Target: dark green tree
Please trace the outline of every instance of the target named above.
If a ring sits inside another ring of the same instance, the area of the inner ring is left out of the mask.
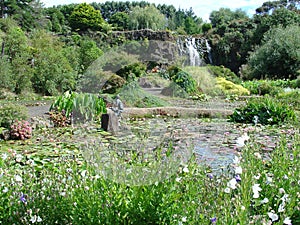
[[[77,31],[84,32],[88,30],[97,31],[102,31],[103,29],[104,24],[106,23],[102,17],[100,12],[99,10],[95,10],[92,6],[87,4],[88,3],[83,3],[74,8],[69,18],[69,22],[71,27],[74,31]]]
[[[129,15],[127,13],[123,12],[117,12],[110,17],[109,22],[115,29],[120,30],[127,30],[129,27]]]
[[[296,25],[294,25],[284,28],[279,27],[273,29],[266,33],[263,40],[263,44],[253,53],[249,59],[249,63],[251,72],[251,77],[259,79],[264,78],[276,79],[278,78],[282,79],[286,78],[292,79],[296,79],[300,69],[300,27]]]

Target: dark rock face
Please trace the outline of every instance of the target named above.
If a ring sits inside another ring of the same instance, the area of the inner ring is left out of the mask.
[[[170,41],[175,41],[175,37],[168,31],[154,31],[150,29],[145,29],[141,30],[125,31],[118,31],[112,32],[112,37],[115,38],[120,37],[118,36],[123,36],[128,40],[134,40],[139,41],[147,39],[150,40]]]

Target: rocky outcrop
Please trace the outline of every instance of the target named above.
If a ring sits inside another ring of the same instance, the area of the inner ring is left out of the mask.
[[[154,31],[150,29],[142,29],[142,30],[122,31],[116,31],[112,32],[112,37],[115,38],[122,36],[128,40],[134,40],[139,41],[147,39],[150,40],[169,41],[174,41],[177,39],[168,31]]]

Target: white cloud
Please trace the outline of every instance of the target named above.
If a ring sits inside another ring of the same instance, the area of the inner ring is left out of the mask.
[[[251,16],[255,13],[255,9],[261,6],[267,0],[229,0],[231,1],[225,0],[208,0],[204,1],[186,0],[145,0],[146,2],[155,3],[156,5],[160,4],[173,5],[177,9],[181,8],[187,10],[192,7],[193,10],[197,16],[202,18],[204,21],[208,21],[209,15],[212,11],[217,10],[221,8],[229,8],[232,10],[241,9],[247,12],[248,15]],[[82,2],[90,3],[95,2],[99,3],[103,3],[107,0],[68,0],[42,0],[46,7],[50,7],[54,5],[59,5],[75,3],[84,3]]]

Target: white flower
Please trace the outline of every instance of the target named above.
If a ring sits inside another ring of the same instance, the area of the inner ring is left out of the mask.
[[[263,198],[265,199],[261,200],[261,203],[264,204],[269,202],[268,198]]]
[[[22,182],[22,177],[18,175],[14,175],[16,176],[14,177],[17,182]]]
[[[7,193],[9,190],[6,186],[3,190],[3,193]]]
[[[260,184],[255,184],[252,186],[253,194],[253,198],[259,198],[259,192],[263,189],[260,188]]]
[[[266,176],[266,183],[268,184],[272,183],[273,180],[272,177],[270,177]]]
[[[279,193],[281,194],[285,193],[285,190],[283,188],[279,188]]]
[[[277,214],[270,212],[267,213],[269,217],[272,221],[272,222],[277,221],[279,217],[278,216]]]
[[[42,220],[40,216],[37,217],[37,222],[42,222]]]
[[[245,141],[249,140],[250,137],[249,137],[247,133],[245,133],[240,137],[238,137],[236,141],[237,145],[237,147],[243,147],[245,145]]]
[[[288,225],[292,225],[292,222],[289,217],[286,217],[283,222],[284,224]]]
[[[181,177],[177,177],[175,180],[177,181],[175,182],[180,182],[181,181]]]
[[[259,152],[255,152],[254,155],[256,158],[261,159],[262,157],[260,153]]]
[[[183,172],[188,173],[189,173],[189,170],[187,166],[186,165],[183,169]]]
[[[87,170],[83,170],[81,173],[81,176],[84,177],[86,176]]]
[[[240,164],[240,158],[236,156],[235,156],[233,160],[233,164],[237,165]]]
[[[285,202],[284,201],[279,205],[278,210],[278,212],[284,212],[285,210]]]
[[[246,209],[245,206],[242,205],[241,208],[241,210],[245,211],[244,210]]]
[[[254,180],[255,178],[256,180],[260,179],[260,175],[261,176],[259,173],[258,175],[254,176]]]
[[[237,182],[235,178],[234,178],[230,180],[227,184],[228,187],[232,189],[236,189]]]
[[[16,162],[21,162],[23,158],[24,157],[20,154],[17,154],[16,156],[16,160],[15,158]]]
[[[238,174],[242,174],[242,168],[239,166],[235,168],[235,173]]]
[[[182,217],[182,222],[187,222],[187,217]]]
[[[228,187],[227,186],[224,190],[225,193],[230,193],[230,188]]]
[[[2,157],[3,160],[6,160],[8,157],[9,156],[5,153],[3,153],[1,157]]]

